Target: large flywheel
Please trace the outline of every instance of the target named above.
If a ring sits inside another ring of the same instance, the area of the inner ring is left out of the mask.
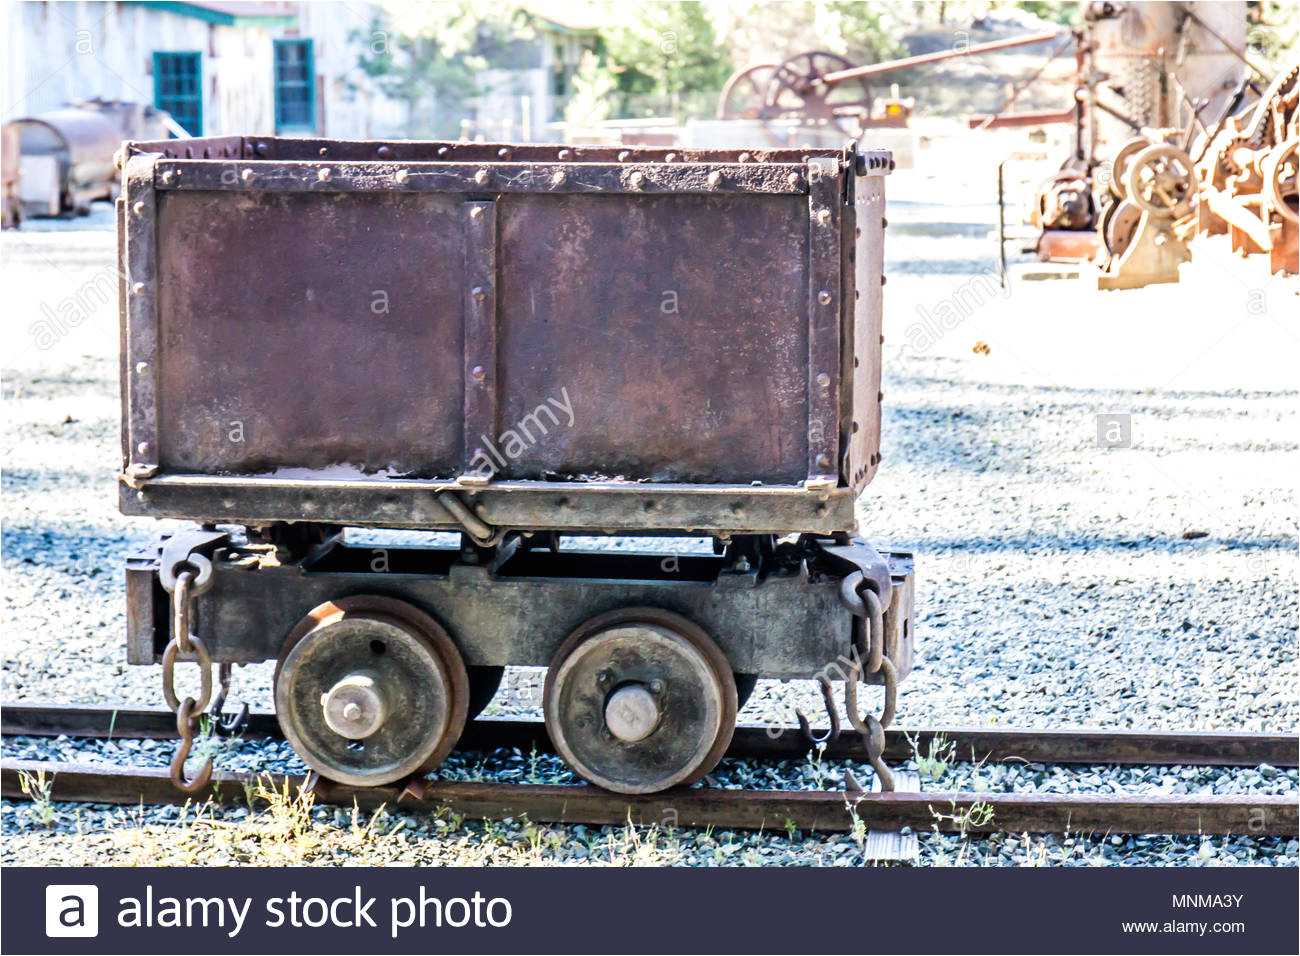
[[[865,79],[857,79],[835,84],[824,82],[824,75],[853,68],[853,64],[841,56],[825,51],[809,51],[792,56],[777,67],[769,83],[767,103],[776,116],[803,120],[808,125],[833,126],[847,137],[857,137],[870,116],[871,108],[870,89]]]
[[[768,116],[767,95],[771,78],[777,68],[777,64],[764,63],[752,66],[737,72],[728,79],[719,100],[718,119],[762,119]]]
[[[789,120],[801,127],[831,127],[848,138],[857,137],[871,114],[871,92],[866,80],[859,78],[837,83],[825,83],[823,76],[854,67],[846,58],[826,51],[810,51],[797,54],[778,64],[762,63],[739,71],[728,80],[719,102],[718,117],[725,119]]]
[[[1142,210],[1158,216],[1177,219],[1192,211],[1196,198],[1196,177],[1192,161],[1185,152],[1173,145],[1157,144],[1136,153],[1129,162],[1125,175],[1126,197]]]

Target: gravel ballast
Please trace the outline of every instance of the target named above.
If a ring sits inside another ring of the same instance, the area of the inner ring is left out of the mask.
[[[1206,243],[1180,284],[1114,293],[1093,292],[1084,280],[997,283],[992,163],[1006,138],[985,157],[956,154],[937,136],[916,169],[892,175],[887,229],[883,465],[860,502],[861,525],[869,539],[917,552],[917,666],[900,691],[899,722],[913,724],[1290,732],[1298,728],[1295,453],[1298,284]],[[125,666],[121,556],[152,541],[160,526],[115,511],[118,440],[116,299],[100,302],[92,291],[114,256],[111,213],[99,203],[90,222],[3,234],[4,276],[11,297],[5,320],[4,599],[3,699],[157,706],[159,671]],[[674,833],[437,821],[394,812],[368,831],[367,845],[330,809],[316,808],[304,825],[317,835],[304,861],[503,863],[860,864],[862,851],[849,835]],[[1077,836],[985,839],[922,835],[922,863],[994,865],[1297,864],[1296,840]],[[129,862],[179,827],[176,808],[120,809],[55,804],[52,829],[33,818],[28,804],[4,803],[5,862]],[[985,786],[990,790],[1295,793],[1296,773],[1263,767],[1238,769],[954,765],[930,789]],[[3,741],[4,756],[167,763],[169,743],[10,739]],[[273,813],[215,810],[220,826],[187,822],[179,850],[204,863],[266,861],[217,839],[224,827],[254,845]],[[843,767],[725,761],[712,777],[721,786],[810,786],[842,780]],[[795,708],[819,716],[822,702],[813,683],[761,681],[740,721],[793,723]],[[456,756],[442,772],[519,780],[530,774],[572,780],[554,758],[510,753]],[[489,716],[540,716],[541,670],[510,669]],[[222,769],[302,770],[286,744],[247,741],[221,753]],[[234,697],[270,709],[270,666],[237,669]],[[1098,448],[1098,415],[1128,415],[1129,447]],[[72,316],[70,302],[85,316],[48,343],[37,326],[49,314]],[[692,541],[655,541],[654,549],[685,550]]]

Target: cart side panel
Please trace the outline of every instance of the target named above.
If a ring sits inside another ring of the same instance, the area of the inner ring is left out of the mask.
[[[511,196],[500,199],[499,381],[498,424],[503,436],[523,422],[530,433],[513,445],[503,477],[529,478],[624,477],[654,481],[799,484],[807,475],[808,417],[808,200],[804,195],[676,196],[572,195]]]
[[[856,244],[855,283],[857,295],[853,315],[853,419],[850,427],[848,477],[853,488],[859,492],[870,482],[878,467],[880,458],[881,419],[883,238],[885,207],[883,175],[870,175],[856,179],[854,196],[856,229],[860,231]]]
[[[421,477],[450,477],[461,471],[463,430],[463,221],[460,197],[438,194],[222,192],[161,192],[158,216],[161,464],[165,473],[256,474],[283,468],[328,469],[332,466]]]

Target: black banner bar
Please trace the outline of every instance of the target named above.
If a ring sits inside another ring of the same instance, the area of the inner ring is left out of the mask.
[[[1181,869],[622,869],[356,869],[314,868],[249,869],[10,868],[4,873],[0,946],[6,954],[143,954],[273,952],[278,954],[455,953],[772,953],[945,952],[978,953],[1296,953],[1299,879],[1295,869],[1243,868]]]

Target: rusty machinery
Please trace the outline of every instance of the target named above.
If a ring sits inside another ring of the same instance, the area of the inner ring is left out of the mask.
[[[1233,250],[1245,255],[1269,253],[1271,272],[1297,273],[1297,146],[1300,141],[1300,117],[1297,110],[1299,62],[1293,63],[1276,77],[1251,108],[1227,117],[1201,137],[1194,151],[1199,195],[1195,221],[1196,231],[1206,234],[1228,233]]]
[[[239,724],[221,713],[232,664],[274,661],[277,718],[301,758],[325,779],[375,785],[420,776],[445,756],[512,664],[548,667],[542,702],[549,736],[577,775],[608,789],[638,794],[699,781],[726,749],[738,710],[759,676],[846,681],[845,705],[886,790],[892,782],[880,757],[898,686],[912,662],[912,557],[859,539],[855,500],[880,466],[881,301],[886,151],[855,148],[745,151],[228,137],[126,144],[122,154],[122,512],[199,522],[127,560],[127,660],[163,666],[164,691],[183,740],[171,767],[178,786],[201,787],[211,761],[194,776],[185,763],[206,709],[217,731]],[[703,551],[601,550],[569,536],[666,535],[713,539]],[[356,528],[451,532],[450,540],[367,544]],[[202,690],[182,699],[173,686],[176,667],[199,663]],[[885,688],[879,714],[858,711],[859,680]]]
[[[1241,3],[1091,3],[1085,13],[1090,59],[1088,98],[1092,107],[1090,129],[1096,155],[1111,154],[1099,194],[1102,207],[1097,233],[1103,252],[1099,288],[1130,288],[1158,282],[1177,282],[1179,265],[1190,258],[1188,219],[1200,205],[1198,174],[1189,151],[1212,136],[1205,117],[1219,115],[1219,129],[1243,97],[1243,69],[1258,71],[1245,54],[1245,5]]]
[[[1244,80],[1211,129],[1149,131],[1124,143],[1112,159],[1111,201],[1102,218],[1100,233],[1108,254],[1099,282],[1102,288],[1121,288],[1178,280],[1178,264],[1191,257],[1186,242],[1197,234],[1229,234],[1232,249],[1244,255],[1268,253],[1271,272],[1297,272],[1297,92],[1297,63],[1280,73],[1258,99],[1243,108],[1251,83]]]
[[[1091,258],[1096,250],[1096,228],[1100,211],[1093,192],[1092,175],[1096,162],[1095,96],[1085,110],[1089,87],[1083,78],[1092,68],[1092,45],[1084,39],[1084,30],[1044,32],[858,67],[832,52],[819,51],[800,53],[783,62],[754,65],[731,76],[719,101],[719,118],[761,120],[774,140],[779,139],[777,122],[789,121],[789,133],[809,129],[828,129],[848,137],[872,127],[905,125],[911,106],[894,100],[873,104],[869,79],[954,58],[1058,41],[1038,70],[1016,87],[991,115],[973,117],[969,124],[975,129],[1073,121],[1075,129],[1073,154],[1039,187],[1031,219],[1042,232],[1038,247],[1041,258]],[[1008,112],[1019,96],[1035,82],[1048,65],[1072,43],[1076,50],[1076,97],[1069,109],[1040,112]],[[1099,108],[1117,112],[1108,103]]]
[[[911,114],[911,103],[893,96],[883,101],[874,102],[868,80],[895,72],[951,59],[1041,43],[1061,38],[1057,30],[856,67],[843,57],[827,51],[800,52],[780,63],[762,63],[736,72],[727,82],[719,100],[718,118],[762,120],[775,140],[772,121],[791,121],[794,129],[822,128],[844,138],[856,138],[865,128],[905,126]]]
[[[1082,25],[1076,32],[1076,86],[1074,107],[1057,113],[996,114],[970,119],[972,129],[1066,122],[1075,123],[1072,153],[1036,190],[1029,220],[1039,229],[1035,250],[1042,261],[1090,261],[1103,250],[1110,275],[1103,286],[1177,280],[1177,264],[1187,258],[1182,229],[1166,229],[1165,223],[1184,214],[1187,203],[1196,201],[1191,162],[1183,155],[1198,132],[1206,134],[1204,116],[1223,115],[1232,108],[1243,65],[1258,72],[1245,55],[1245,3],[1207,3],[1093,2],[1085,7]],[[1133,162],[1145,197],[1128,203]],[[1150,234],[1136,246],[1132,241],[1143,224]],[[999,205],[1004,202],[999,168]]]
[[[1175,229],[1176,222],[1192,212],[1195,201],[1195,176],[1192,164],[1185,151],[1172,143],[1135,139],[1117,154],[1115,166],[1123,159],[1122,174],[1111,180],[1116,199],[1106,207],[1099,229],[1109,255],[1098,278],[1098,287],[1102,289],[1134,288],[1156,283],[1178,281],[1178,265],[1191,258],[1183,237]]]
[[[1183,216],[1192,185],[1190,163],[1176,149],[1185,151],[1202,118],[1226,107],[1245,61],[1245,3],[1210,3],[1094,2],[1086,6],[1078,36],[1076,101],[1080,106],[1073,153],[1059,172],[1039,186],[1032,219],[1041,229],[1037,250],[1040,260],[1085,261],[1105,250],[1108,277],[1102,280],[1104,287],[1177,279],[1177,264],[1188,257],[1178,232],[1166,228],[1166,221]],[[1092,222],[1078,213],[1085,188],[1092,198]],[[1133,182],[1138,182],[1144,194],[1125,206]],[[1143,232],[1146,238],[1135,244],[1131,240]]]
[[[0,171],[3,177],[2,188],[2,215],[0,215],[0,228],[15,228],[21,223],[22,215],[21,200],[18,189],[19,173],[20,140],[18,128],[10,125],[0,126]]]
[[[70,103],[47,112],[4,123],[6,151],[5,172],[6,208],[12,204],[12,214],[6,213],[6,225],[16,225],[24,218],[89,214],[91,201],[115,199],[119,183],[113,155],[124,139],[153,139],[166,135],[173,124],[169,115],[149,105],[112,100],[95,99]]]

